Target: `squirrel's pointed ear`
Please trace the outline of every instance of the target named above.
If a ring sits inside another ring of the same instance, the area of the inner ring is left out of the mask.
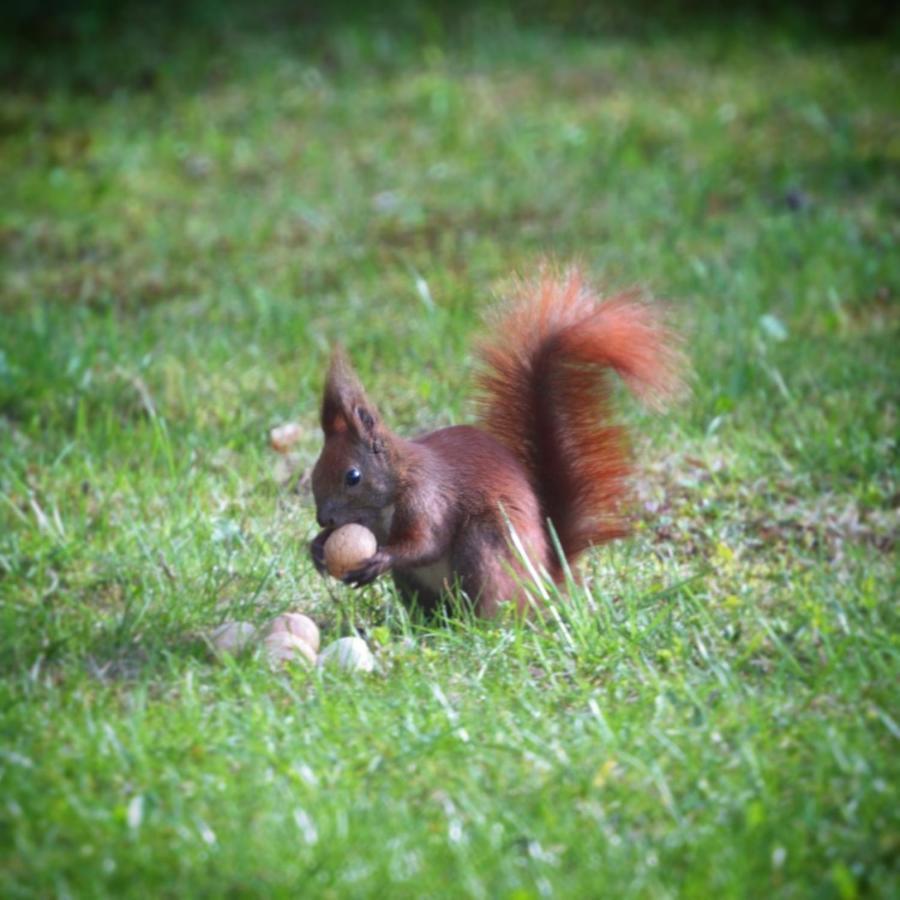
[[[370,443],[374,452],[379,452],[384,443],[378,411],[367,395],[343,349],[337,346],[333,352],[325,384],[321,415],[321,425],[326,436],[347,431],[359,439]]]

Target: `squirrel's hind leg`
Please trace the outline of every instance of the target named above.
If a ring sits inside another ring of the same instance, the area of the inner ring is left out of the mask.
[[[505,536],[493,522],[467,529],[466,533],[458,542],[454,552],[453,567],[459,579],[461,588],[473,601],[478,615],[484,618],[494,618],[505,603],[514,603],[519,612],[526,612],[530,604],[528,595],[522,584],[527,578],[506,541]]]

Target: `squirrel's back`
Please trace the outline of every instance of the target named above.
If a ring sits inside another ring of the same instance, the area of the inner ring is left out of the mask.
[[[626,433],[613,417],[611,373],[615,372],[636,395],[651,403],[663,401],[678,390],[681,358],[677,341],[664,323],[659,309],[631,293],[601,299],[588,288],[579,272],[573,269],[558,277],[544,271],[533,281],[519,282],[512,298],[497,309],[491,337],[479,348],[483,366],[479,376],[481,426],[514,453],[526,467],[545,519],[550,519],[569,562],[588,547],[625,534],[628,528],[623,508],[631,472],[631,455]]]

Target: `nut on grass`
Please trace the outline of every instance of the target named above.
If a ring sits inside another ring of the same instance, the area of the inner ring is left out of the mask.
[[[277,452],[283,454],[288,452],[301,438],[303,434],[303,427],[297,423],[289,422],[273,428],[269,431],[269,439],[271,448]]]
[[[338,579],[342,578],[374,555],[377,550],[377,541],[373,533],[363,526],[352,523],[337,528],[327,539],[324,546],[325,565],[330,575]]]
[[[317,652],[320,646],[320,637],[319,630],[315,622],[305,614],[289,612],[280,615],[271,621],[267,629],[267,636],[279,633],[289,633],[305,641],[307,645]]]
[[[267,635],[262,642],[263,650],[266,658],[271,665],[276,666],[299,662],[304,665],[315,665],[317,659],[315,650],[302,639],[287,631],[277,631]]]
[[[318,659],[318,666],[342,669],[348,671],[372,672],[375,667],[375,659],[365,641],[358,637],[344,637],[333,642],[324,649]]]
[[[219,657],[228,656],[237,656],[247,650],[254,641],[257,635],[257,628],[250,623],[238,621],[228,621],[217,627],[210,635],[209,641],[215,655]]]

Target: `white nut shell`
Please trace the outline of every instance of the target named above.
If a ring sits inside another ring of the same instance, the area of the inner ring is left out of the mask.
[[[235,656],[244,652],[256,638],[257,630],[251,623],[236,621],[228,621],[219,626],[211,633],[209,640],[213,650],[218,657],[229,655]]]
[[[364,640],[358,637],[345,637],[337,640],[326,647],[319,656],[318,663],[319,667],[332,667],[349,671],[372,672],[375,667],[375,659]]]

